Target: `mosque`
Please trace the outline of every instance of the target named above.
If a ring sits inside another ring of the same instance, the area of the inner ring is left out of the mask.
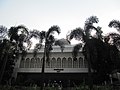
[[[88,66],[87,61],[86,61],[82,52],[82,50],[79,51],[77,58],[77,60],[73,60],[72,53],[73,47],[75,46],[68,44],[66,44],[64,49],[62,53],[61,50],[62,49],[58,46],[53,46],[53,50],[50,53],[50,62],[45,62],[45,70],[44,79],[45,85],[48,85],[50,83],[57,83],[63,85],[68,85],[70,86],[86,82],[88,81]],[[30,82],[30,81],[35,83],[39,86],[42,80],[42,73],[41,75],[42,67],[42,61],[44,49],[44,47],[42,47],[40,51],[37,54],[37,58],[34,58],[33,54],[33,50],[29,50],[25,59],[23,60],[22,60],[20,55],[19,59],[16,62],[13,74],[13,78],[14,76],[16,80],[20,79],[21,83],[26,82]],[[119,77],[117,76],[119,78],[120,78],[120,74]]]
[[[61,50],[59,46],[53,46],[53,49],[50,54],[50,60],[49,64],[47,61],[45,64],[45,81],[46,83],[51,82],[67,83],[70,82],[73,84],[76,82],[77,83],[83,82],[86,78],[88,73],[88,68],[87,61],[85,60],[83,55],[81,51],[79,53],[76,61],[73,60],[72,55],[73,46],[71,45],[66,45],[62,53]],[[37,58],[36,60],[33,56],[33,50],[29,50],[25,59],[23,60],[22,61],[20,56],[16,62],[15,67],[13,75],[16,79],[17,78],[21,76],[25,79],[23,80],[30,80],[28,79],[38,82],[40,82],[42,77],[41,76],[42,64],[43,52],[44,48],[42,46],[42,48],[37,54]]]

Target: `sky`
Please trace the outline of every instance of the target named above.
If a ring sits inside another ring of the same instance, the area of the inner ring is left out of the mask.
[[[84,27],[84,23],[86,19],[93,15],[98,17],[99,19],[99,23],[94,26],[101,26],[104,33],[106,33],[110,31],[114,31],[115,29],[112,28],[112,29],[108,27],[109,22],[114,19],[119,20],[120,20],[120,0],[0,0],[0,25],[3,25],[7,27],[8,28],[12,27],[10,26],[24,25],[31,30],[36,29],[41,31],[44,30],[46,31],[47,30],[52,26],[54,25],[58,25],[59,26],[61,30],[61,34],[59,35],[60,36],[56,35],[57,38],[66,38],[66,34],[71,30],[75,29],[75,28],[79,27],[83,28]]]

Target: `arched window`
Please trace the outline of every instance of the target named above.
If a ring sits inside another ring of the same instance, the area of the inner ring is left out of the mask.
[[[51,68],[55,68],[56,66],[56,59],[54,58],[52,58],[51,63]]]
[[[72,58],[70,56],[68,59],[68,68],[72,68]]]
[[[57,58],[57,68],[61,68],[61,58]]]
[[[27,58],[25,64],[25,68],[29,68],[30,66],[30,60],[31,59]]]
[[[34,68],[35,63],[35,59],[33,58],[32,57],[30,64],[30,68]]]
[[[34,58],[34,68],[37,68],[37,58]]]
[[[39,68],[40,68],[41,61],[40,58],[37,58],[36,61],[36,67]]]
[[[24,68],[25,60],[26,59],[21,59],[20,66],[20,68]]]
[[[62,60],[62,68],[67,68],[68,67],[66,58],[64,57]]]
[[[82,57],[80,57],[79,60],[79,68],[83,68],[84,66],[84,62]]]
[[[73,60],[73,68],[78,68],[78,59],[76,57],[76,60]]]
[[[46,62],[45,67],[48,68],[50,68],[50,62],[51,60],[47,61]]]

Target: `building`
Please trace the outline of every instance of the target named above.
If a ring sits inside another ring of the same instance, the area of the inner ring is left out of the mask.
[[[81,51],[80,51],[76,61],[73,60],[72,56],[72,52],[73,46],[69,45],[66,45],[62,53],[61,50],[59,46],[53,46],[53,49],[50,54],[50,60],[49,64],[47,61],[45,64],[45,83],[51,82],[52,83],[56,82],[59,83],[66,83],[62,85],[67,85],[68,83],[74,85],[72,84],[77,83],[84,82],[86,80],[88,71],[87,65],[87,61],[85,60],[83,55]],[[41,72],[42,66],[42,62],[43,52],[44,48],[43,48],[38,52],[36,60],[33,56],[33,52],[32,50],[28,51],[28,53],[25,59],[26,60],[21,60],[21,58],[20,56],[16,63],[13,75],[16,79],[17,78],[21,76],[24,78],[24,81],[29,80],[35,81],[36,84],[40,83],[42,79]]]

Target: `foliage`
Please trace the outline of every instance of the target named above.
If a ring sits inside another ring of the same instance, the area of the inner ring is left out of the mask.
[[[10,80],[12,77],[13,70],[14,68],[15,62],[18,58],[19,53],[21,53],[18,51],[21,51],[22,59],[25,58],[25,54],[26,50],[25,52],[26,49],[24,45],[23,45],[25,41],[26,43],[26,38],[28,34],[27,28],[25,28],[25,26],[20,25],[16,27],[11,27],[8,32],[6,32],[8,35],[8,39],[5,39],[1,40],[0,45],[0,73],[1,71],[0,78],[0,84],[10,84]]]
[[[118,52],[119,54],[119,52],[115,45],[114,44],[112,45],[108,43],[111,37],[112,39],[113,37],[113,42],[116,43],[119,41],[119,34],[114,34],[116,33],[110,34],[108,35],[110,36],[105,37],[104,41],[103,39],[101,27],[98,26],[97,28],[93,26],[93,23],[98,23],[99,20],[98,19],[96,16],[92,16],[86,20],[85,23],[84,30],[80,28],[77,28],[71,31],[72,32],[68,35],[68,39],[71,40],[72,38],[76,38],[75,39],[83,41],[83,53],[85,57],[85,58],[89,63],[88,62],[89,69],[92,68],[94,72],[94,82],[99,83],[101,83],[106,80],[109,80],[109,74],[110,74],[115,70],[119,68],[118,65],[118,63],[120,63],[118,56],[119,58]],[[77,53],[78,53],[80,48],[82,48],[82,46],[80,46],[79,44],[75,46],[73,50],[73,58],[75,59],[77,57]],[[96,31],[96,34],[97,38],[95,38],[91,36],[91,31],[94,30]],[[118,27],[114,25],[116,25],[116,22],[112,22],[111,21],[110,26]],[[117,25],[119,25],[119,22],[117,22]],[[117,45],[119,45],[118,43]]]
[[[39,43],[36,44],[34,50],[34,57],[36,57],[37,53],[41,48],[42,47],[44,42],[42,41],[45,41],[45,45],[46,51],[47,55],[46,53],[47,61],[49,61],[49,53],[52,49],[52,46],[55,41],[53,34],[55,32],[57,32],[59,35],[60,31],[60,28],[57,26],[52,26],[52,28],[51,26],[47,32],[45,31],[41,31],[41,32],[37,30],[30,31],[30,33],[28,37],[29,40],[34,37],[35,38],[39,40]]]
[[[21,25],[20,25],[16,27],[11,27],[8,32],[8,36],[9,36],[11,42],[14,41],[16,42],[18,47],[16,48],[20,50],[21,50],[21,51],[25,49],[25,47],[23,45],[24,42],[28,42],[25,40],[28,40],[27,37],[29,34],[28,30],[25,26]]]
[[[1,25],[0,26],[0,39],[8,38],[7,37],[7,33],[8,35],[7,31],[8,32],[6,27]]]
[[[98,18],[96,16],[92,16],[85,20],[85,22],[84,29],[80,28],[73,29],[67,37],[67,40],[69,44],[70,40],[74,38],[77,40],[81,41],[83,42],[76,45],[75,46],[72,54],[75,61],[80,49],[83,49],[83,53],[85,57],[86,60],[88,60],[89,72],[92,68],[94,74],[93,81],[96,83],[101,83],[106,80],[109,80],[109,75],[116,71],[120,71],[120,64],[119,66],[120,60],[120,56],[119,52],[120,48],[120,33],[114,33],[110,33],[104,37],[102,35],[102,28],[98,26],[96,27],[95,28],[94,24],[99,22]],[[53,26],[48,29],[48,31],[41,31],[37,30],[29,31],[28,30],[24,25],[14,26],[9,29],[9,30],[4,26],[1,25],[0,28],[0,73],[1,71],[0,78],[0,83],[2,77],[2,83],[5,84],[10,80],[12,75],[15,63],[19,54],[20,51],[23,59],[25,58],[27,52],[26,51],[30,48],[31,44],[31,43],[30,39],[34,37],[34,38],[39,39],[39,43],[36,44],[34,51],[34,57],[38,56],[37,55],[37,53],[41,48],[43,46],[45,47],[44,50],[43,62],[42,73],[44,73],[44,65],[45,61],[48,61],[49,63],[50,57],[49,59],[50,51],[54,49],[51,47],[55,44],[60,46],[62,51],[63,51],[65,47],[64,48],[65,43],[60,40],[55,40],[54,35],[53,37],[54,32],[60,33],[60,28],[57,26]],[[111,20],[108,26],[116,28],[118,32],[120,32],[120,21],[116,20]],[[93,37],[91,34],[92,30],[95,30],[96,32],[96,37]],[[26,43],[27,43],[28,46],[27,47],[23,44]]]
[[[120,21],[116,20],[112,20],[112,22],[111,20],[108,26],[110,27],[114,27],[115,28],[120,32]]]
[[[18,54],[18,53],[15,49],[16,46],[15,43],[11,42],[8,40],[4,39],[0,44],[0,48],[1,46],[0,50],[1,54],[0,52],[0,67],[1,77],[0,77],[2,80],[2,84],[4,84],[8,83],[8,82],[12,75],[15,63],[16,58],[17,60]],[[9,57],[9,61],[8,59]]]
[[[82,44],[80,43],[78,44],[76,44],[73,49],[72,56],[73,54],[73,60],[77,61],[76,60],[76,58],[78,55],[79,51],[82,47]]]

